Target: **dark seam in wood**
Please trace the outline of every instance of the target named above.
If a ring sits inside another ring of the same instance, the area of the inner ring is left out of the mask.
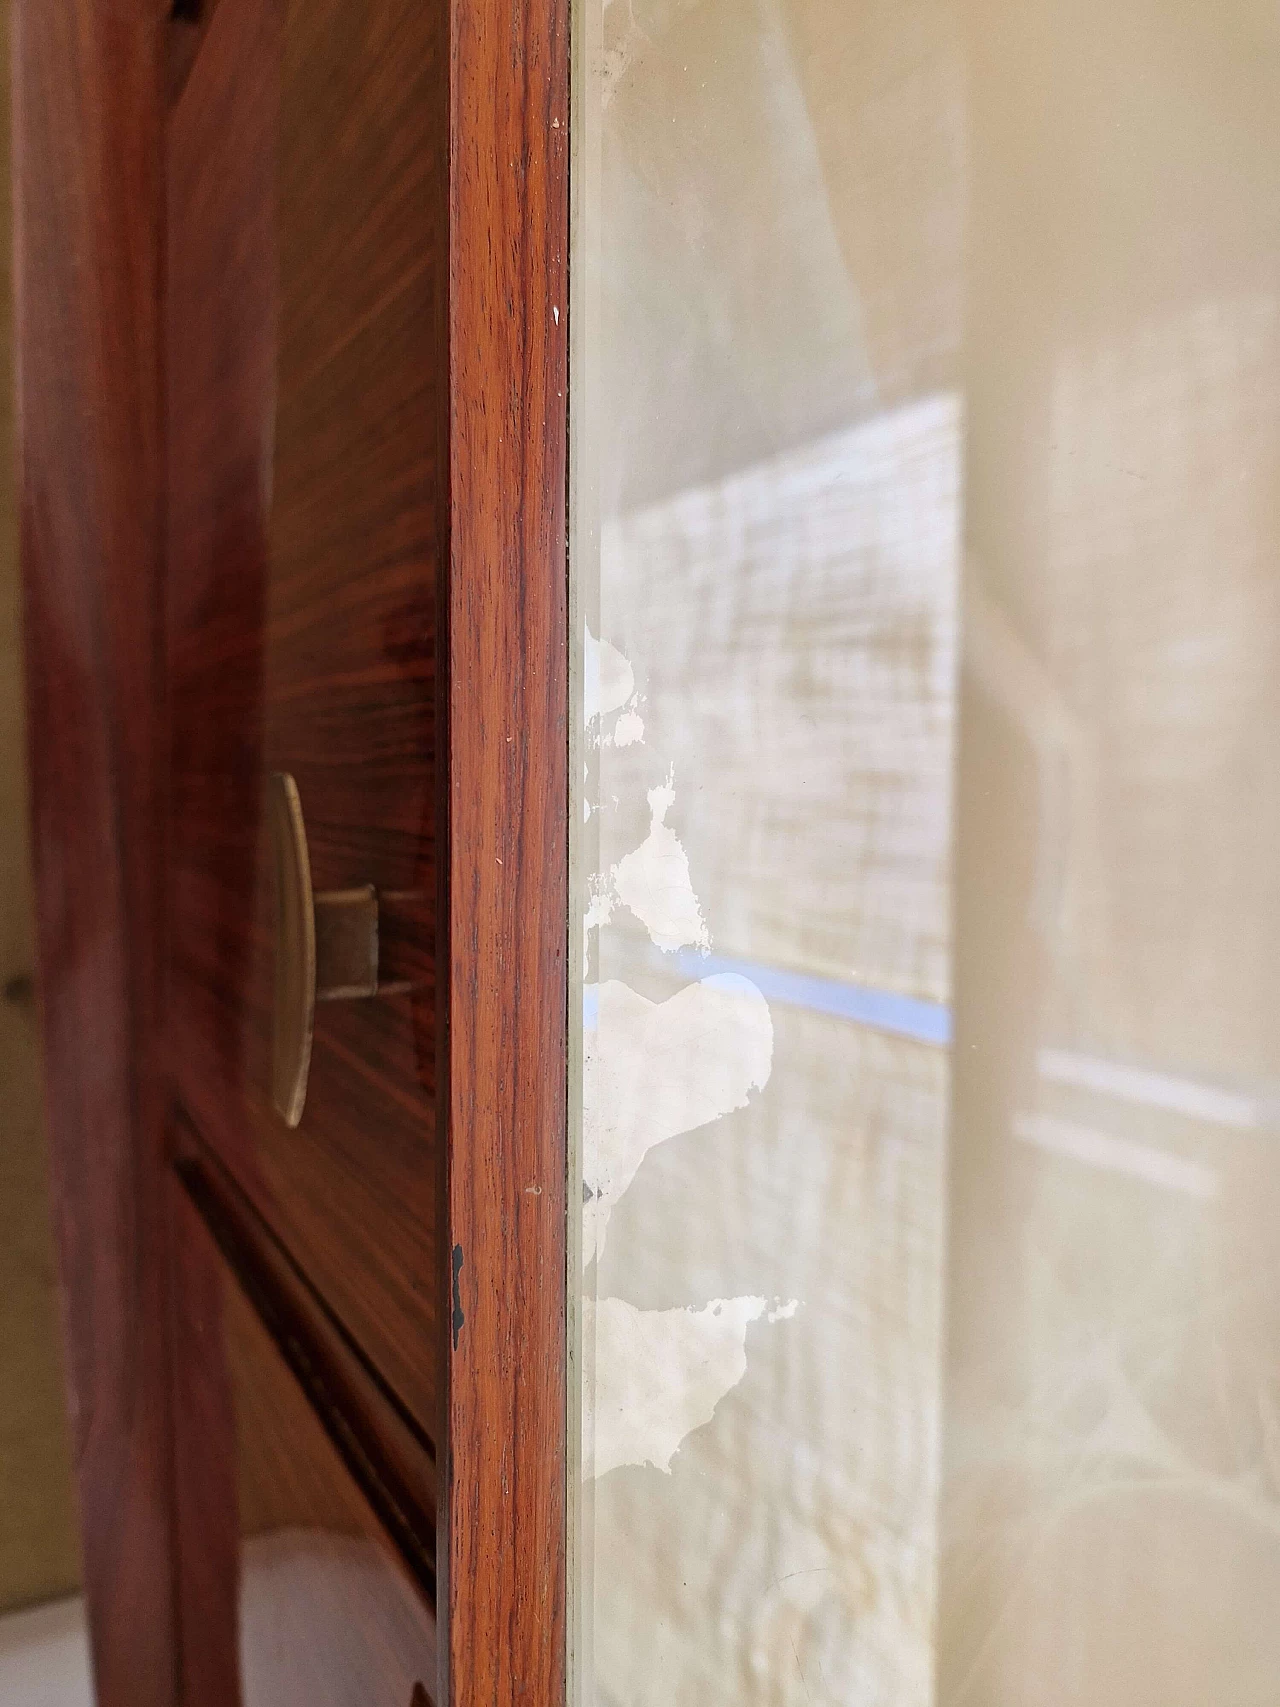
[[[177,1175],[238,1282],[308,1398],[317,1417],[415,1580],[434,1604],[436,1589],[434,1524],[398,1484],[370,1431],[334,1391],[335,1383],[311,1334],[253,1246],[255,1238],[271,1239],[250,1206],[242,1200],[233,1210],[211,1178],[211,1165],[189,1156],[175,1162]]]
[[[188,1111],[180,1106],[176,1112],[192,1142],[199,1147],[201,1160],[196,1164],[217,1178],[220,1196],[237,1205],[239,1214],[254,1227],[255,1234],[289,1272],[314,1309],[395,1414],[399,1421],[434,1463],[438,1455],[433,1439],[324,1297],[317,1289],[202,1135],[197,1124]]]

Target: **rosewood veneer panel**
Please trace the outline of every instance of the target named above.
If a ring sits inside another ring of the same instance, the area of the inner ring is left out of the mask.
[[[442,1256],[435,1104],[438,587],[445,536],[445,187],[446,13],[408,0],[355,8],[335,0],[219,0],[168,124],[168,305],[170,474],[168,632],[172,733],[170,1058],[180,1100],[298,1262],[424,1427],[437,1431]],[[275,893],[262,785],[271,770],[288,770],[299,784],[317,890],[369,883],[401,895],[385,944],[416,983],[414,994],[319,1006],[307,1108],[296,1132],[269,1105]]]

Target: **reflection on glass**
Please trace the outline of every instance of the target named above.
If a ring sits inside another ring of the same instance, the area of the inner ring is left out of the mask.
[[[611,0],[579,26],[575,584],[583,625],[583,762],[578,861],[583,940],[582,1498],[578,1693],[588,1703],[1193,1707],[1273,1702],[1280,1673],[1280,1261],[1276,1261],[1280,830],[1280,166],[1280,23],[1250,0],[1209,8],[1095,0]]]

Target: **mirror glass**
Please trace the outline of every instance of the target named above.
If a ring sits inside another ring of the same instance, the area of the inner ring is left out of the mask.
[[[582,1405],[577,1557],[577,1698],[604,1707],[1201,1707],[1274,1701],[1280,1669],[1280,1257],[1280,861],[1280,23],[1257,0],[609,0],[576,14],[573,492],[579,659],[574,965],[581,978],[581,1252],[575,1280]]]

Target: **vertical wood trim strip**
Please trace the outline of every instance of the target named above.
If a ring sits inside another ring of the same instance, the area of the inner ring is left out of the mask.
[[[163,13],[155,0],[17,0],[13,14],[19,478],[33,840],[46,1109],[54,1171],[55,1217],[93,1656],[100,1707],[173,1707],[176,1697],[168,1372],[166,1358],[162,1107],[154,1044],[160,958],[160,510],[162,463],[159,315]]]
[[[450,1253],[446,1399],[447,1460],[437,1559],[443,1643],[440,1702],[463,1707],[562,1707],[565,1687],[566,1125],[568,770],[568,638],[566,544],[569,14],[566,0],[452,0],[450,105],[450,567],[445,594],[448,845],[441,1082]]]

